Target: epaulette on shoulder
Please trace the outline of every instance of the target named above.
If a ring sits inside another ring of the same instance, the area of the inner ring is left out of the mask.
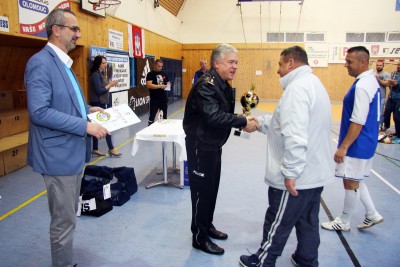
[[[214,77],[210,76],[205,76],[205,80],[204,78],[205,82],[206,82],[214,86]]]

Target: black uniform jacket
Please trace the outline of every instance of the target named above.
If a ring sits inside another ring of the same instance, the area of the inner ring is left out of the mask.
[[[220,149],[224,145],[228,138],[232,127],[238,128],[246,126],[247,122],[246,118],[234,115],[235,99],[234,91],[227,81],[222,80],[213,67],[209,72],[201,76],[197,82],[193,86],[187,99],[183,122],[183,127],[188,140],[196,143],[197,147],[208,150]]]

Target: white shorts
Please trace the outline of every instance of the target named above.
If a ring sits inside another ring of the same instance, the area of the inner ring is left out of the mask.
[[[336,164],[335,172],[335,176],[341,178],[352,180],[360,181],[364,179],[364,177],[369,177],[370,173],[372,167],[373,157],[369,159],[363,159],[348,157],[346,156],[343,163],[340,163]]]

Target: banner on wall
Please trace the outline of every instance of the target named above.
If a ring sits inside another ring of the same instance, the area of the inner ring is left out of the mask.
[[[358,46],[364,46],[369,50],[371,58],[400,58],[400,43],[367,43],[369,44],[363,43],[347,43],[343,44],[329,44],[329,54],[328,63],[344,63],[347,52],[351,47]]]
[[[109,66],[111,66],[112,73],[113,74],[108,76],[110,77],[111,75],[111,80],[118,80],[118,84],[110,89],[109,91],[111,92],[115,92],[124,90],[128,90],[130,87],[130,76],[129,59],[128,55],[122,55],[110,53],[108,50],[106,57]]]
[[[108,91],[112,92],[116,92],[130,89],[130,63],[129,58],[127,54],[118,54],[118,50],[114,52],[102,47],[90,46],[90,68],[95,57],[99,55],[106,57],[108,64],[107,72],[106,75],[109,80],[117,80],[120,82],[115,86]]]
[[[305,46],[305,52],[306,50],[308,56],[308,60],[310,67],[328,67],[328,47],[326,44],[306,43]]]
[[[154,63],[154,59],[150,58],[145,58],[141,59],[137,58],[136,61],[136,86],[128,91],[129,105],[134,112],[139,116],[148,112],[149,108],[149,103],[150,99],[149,92],[146,86],[146,78],[147,74],[151,71],[151,67]]]
[[[144,31],[142,28],[132,25],[128,24],[128,37],[129,51],[129,55],[130,57],[139,58],[143,58],[145,57],[144,44]]]
[[[67,9],[71,9],[71,5],[69,0],[55,0],[47,1],[39,0],[18,0],[19,22],[20,33],[23,34],[42,37],[47,37],[45,26],[45,21],[47,16],[52,10],[56,8]]]

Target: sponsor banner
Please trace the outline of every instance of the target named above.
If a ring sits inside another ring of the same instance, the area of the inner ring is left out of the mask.
[[[135,113],[138,116],[148,113],[149,107],[150,98],[149,93],[147,88],[142,88],[134,87],[128,90],[128,92],[129,103],[128,103],[130,107]]]
[[[19,22],[20,33],[34,36],[47,37],[45,26],[45,20],[47,16],[52,10],[56,8],[67,9],[71,9],[71,5],[69,0],[18,0]]]
[[[306,43],[305,46],[305,52],[306,50],[308,56],[308,60],[310,67],[328,67],[328,52],[329,50],[327,45],[326,44]]]
[[[129,105],[134,112],[139,116],[143,114],[148,113],[149,107],[149,103],[150,99],[149,92],[146,86],[146,76],[151,70],[150,66],[154,65],[154,58],[136,58],[136,87],[132,88],[128,91]]]
[[[92,63],[95,57],[99,55],[104,56],[106,57],[107,51],[107,49],[102,47],[90,46],[90,63]],[[90,65],[91,67],[91,64]]]
[[[367,43],[369,44],[363,43],[347,43],[343,44],[329,44],[329,54],[328,63],[345,63],[345,59],[348,49],[355,46],[365,46],[370,52],[370,58],[400,58],[400,43]]]
[[[108,67],[106,73],[108,80],[118,80],[119,82],[118,84],[110,89],[109,92],[116,92],[130,89],[130,66],[129,59],[128,55],[115,54],[103,47],[90,46],[90,64],[89,69],[91,68],[94,58],[99,55],[106,57],[108,63]]]
[[[132,25],[128,24],[128,35],[129,55],[131,57],[139,58],[143,58],[145,57],[144,46],[144,31],[142,28]]]

